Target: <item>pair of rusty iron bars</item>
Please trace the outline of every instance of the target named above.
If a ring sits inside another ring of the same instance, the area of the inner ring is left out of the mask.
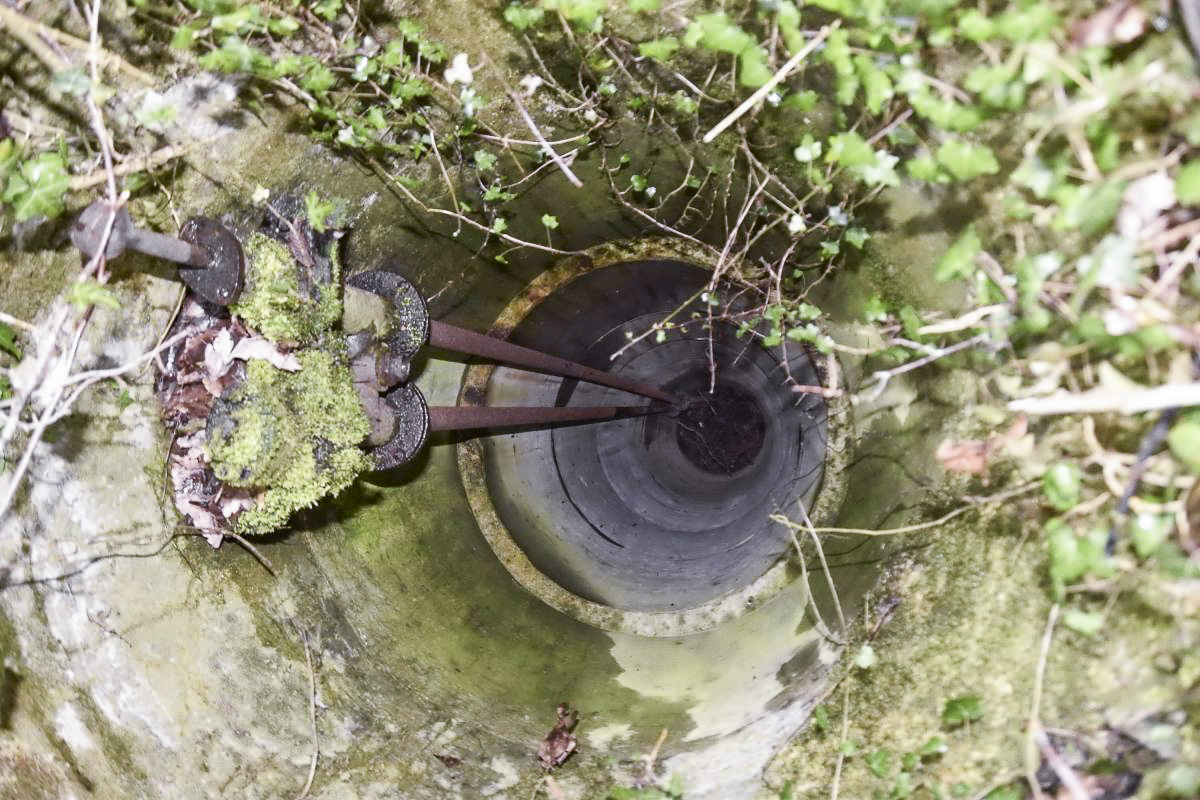
[[[582,364],[434,320],[430,320],[428,343],[443,349],[560,376],[611,387],[656,400],[659,404],[632,406],[545,407],[428,406],[429,432],[606,420],[662,412],[676,400],[662,388],[608,373]],[[134,227],[126,208],[115,209],[102,200],[86,208],[72,229],[71,240],[86,256],[95,257],[106,238],[105,257],[111,260],[129,249],[178,263],[181,279],[201,297],[217,305],[228,306],[237,300],[244,281],[244,255],[235,234],[215,220],[195,216],[185,223],[179,239]]]

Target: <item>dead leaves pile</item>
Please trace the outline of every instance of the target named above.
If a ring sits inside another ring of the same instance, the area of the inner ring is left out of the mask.
[[[578,722],[578,712],[570,709],[568,703],[560,703],[556,710],[558,719],[539,746],[537,756],[542,767],[548,769],[561,765],[577,750],[578,741],[573,731]]]
[[[234,319],[210,315],[199,302],[189,299],[181,311],[177,328],[187,335],[167,352],[165,361],[160,362],[157,391],[164,418],[176,434],[167,457],[175,505],[187,522],[201,533],[212,547],[218,547],[239,513],[257,505],[258,498],[249,489],[225,486],[213,473],[204,450],[206,421],[216,399],[242,382],[245,376],[245,361],[262,358],[281,370],[294,371],[301,369],[297,358]]]

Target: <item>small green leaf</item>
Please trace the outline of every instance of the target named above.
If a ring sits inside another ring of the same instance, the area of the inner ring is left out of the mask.
[[[706,49],[733,54],[740,54],[748,47],[754,44],[753,38],[735,23],[723,12],[698,15],[687,29],[683,42],[688,47],[700,46]]]
[[[831,724],[828,711],[824,705],[819,705],[813,711],[811,720],[814,730],[822,733],[829,730]]]
[[[508,229],[507,219],[501,216],[497,216],[493,221],[490,227],[490,229],[493,233],[502,234]]]
[[[552,230],[559,228],[559,222],[556,216],[547,213],[542,215],[541,220],[543,225],[547,228]]]
[[[91,86],[91,82],[85,67],[81,65],[55,73],[51,80],[51,86],[54,91],[76,97],[81,97],[87,93]]]
[[[482,172],[492,171],[497,163],[497,156],[485,150],[478,149],[473,152],[473,159],[478,170]]]
[[[648,13],[658,11],[660,7],[661,0],[627,0],[626,4],[629,11],[633,13]]]
[[[917,752],[923,758],[931,758],[945,753],[949,749],[946,742],[941,736],[934,736],[925,742]]]
[[[832,136],[829,140],[829,147],[825,157],[825,161],[845,167],[863,166],[875,163],[875,151],[860,135],[854,132],[847,132]]]
[[[887,778],[892,769],[892,752],[886,749],[880,749],[870,752],[865,756],[864,761],[869,771],[878,778]]]
[[[1059,511],[1066,511],[1079,504],[1082,473],[1078,466],[1072,463],[1061,462],[1052,466],[1043,474],[1042,487],[1043,497],[1050,506]]]
[[[958,138],[945,140],[936,153],[937,162],[943,166],[958,180],[963,181],[987,174],[996,174],[999,170],[999,165],[990,149],[984,145],[970,143]]]
[[[813,110],[816,106],[821,96],[816,91],[809,89],[787,95],[781,104],[785,108],[792,109],[803,112]]]
[[[990,790],[983,800],[1022,800],[1023,794],[1021,790],[1014,786],[1010,785]]]
[[[956,240],[937,262],[934,278],[940,282],[971,276],[975,269],[975,261],[982,248],[982,243],[973,226],[969,226]]]
[[[590,31],[598,31],[602,23],[602,14],[606,7],[606,0],[540,0],[540,5],[547,10],[557,10],[567,19],[583,30]]]
[[[304,62],[306,67],[300,80],[300,86],[307,91],[320,95],[328,91],[337,82],[333,73],[328,67],[313,59]]]
[[[771,78],[773,73],[768,64],[768,56],[766,50],[758,44],[752,44],[744,49],[739,55],[738,81],[740,85],[749,88],[758,88],[764,85]]]
[[[313,230],[320,233],[325,231],[327,222],[335,207],[334,203],[330,201],[322,201],[316,190],[310,190],[305,199],[306,217]]]
[[[46,152],[21,163],[16,173],[11,175],[2,199],[13,206],[15,220],[22,221],[41,215],[51,218],[58,216],[64,208],[62,199],[69,186],[70,179],[63,156],[56,152]]]
[[[1200,473],[1200,414],[1188,414],[1175,423],[1168,434],[1167,442],[1172,452],[1178,460],[1193,473]]]
[[[857,249],[861,249],[870,236],[868,232],[861,228],[852,227],[847,229],[844,235],[845,240]]]
[[[1175,180],[1175,192],[1178,202],[1183,205],[1194,205],[1200,203],[1200,160],[1190,160],[1178,170]]]
[[[888,315],[888,311],[886,303],[880,295],[873,295],[863,304],[862,315],[867,322],[879,322],[885,320]]]
[[[1054,596],[1060,597],[1065,586],[1088,574],[1104,577],[1112,574],[1113,568],[1105,552],[1108,535],[1105,529],[1097,528],[1080,537],[1072,528],[1060,519],[1055,518],[1047,521],[1043,527],[1049,558],[1049,570]]]
[[[966,695],[953,698],[947,701],[942,713],[942,719],[949,726],[955,726],[970,722],[977,721],[984,716],[984,711],[981,698],[973,695]]]
[[[498,185],[488,186],[482,197],[484,202],[506,202],[515,198],[515,193],[505,191]]]
[[[121,308],[121,303],[113,293],[93,280],[73,282],[68,290],[67,299],[73,305],[81,309],[85,309],[92,306],[98,306],[116,310]]]
[[[1168,538],[1175,525],[1174,516],[1169,514],[1156,514],[1148,512],[1143,512],[1134,516],[1130,526],[1130,536],[1134,551],[1139,558],[1144,559],[1154,554]]]
[[[1070,629],[1085,636],[1093,636],[1102,630],[1105,620],[1104,614],[1097,612],[1086,612],[1072,607],[1063,612],[1063,624]]]
[[[187,50],[191,48],[196,38],[196,29],[193,25],[185,23],[178,27],[172,37],[170,44],[172,48],[180,50]]]
[[[635,174],[630,176],[630,185],[633,191],[641,193],[647,190],[649,183],[646,177],[640,174]]]
[[[544,17],[544,10],[539,6],[525,6],[517,3],[513,3],[504,9],[503,17],[508,23],[519,30],[525,30],[541,23]]]
[[[839,752],[843,755],[849,757],[856,755],[859,749],[859,743],[853,739],[847,739],[839,746]]]
[[[15,330],[7,325],[0,323],[0,350],[9,354],[18,361],[23,357],[23,353],[16,339],[17,334]]]
[[[313,12],[318,16],[327,21],[333,21],[341,10],[343,4],[342,0],[322,0],[313,7]]]
[[[655,59],[659,61],[667,61],[671,56],[680,46],[678,39],[674,35],[639,43],[638,50],[641,56]]]
[[[142,104],[134,116],[140,125],[154,131],[161,131],[175,119],[177,114],[177,107],[157,91],[148,91],[144,97]]]

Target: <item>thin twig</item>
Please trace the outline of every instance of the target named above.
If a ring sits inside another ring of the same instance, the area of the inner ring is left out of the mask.
[[[151,170],[184,155],[188,148],[180,146],[171,145],[147,154],[126,159],[123,163],[114,165],[112,169],[113,175],[119,177],[136,172]],[[86,175],[75,176],[70,179],[69,186],[69,191],[79,191],[105,182],[108,176],[106,170],[100,169]]]
[[[312,787],[319,758],[319,738],[316,720],[316,683],[311,651],[306,632],[293,623],[303,643],[309,680],[309,712],[312,738],[313,742],[313,750],[307,779],[301,791],[293,800],[304,800],[308,795]]]
[[[239,534],[229,531],[222,531],[221,535],[232,539],[243,547],[254,556],[273,577],[278,577],[271,563],[262,552],[245,538]]]
[[[844,637],[847,631],[847,625],[836,587],[834,582],[819,538],[802,503],[800,509],[802,520],[816,549],[837,614],[841,633]]]
[[[1099,388],[1079,393],[1060,391],[1048,396],[1013,400],[1007,404],[1010,411],[1039,415],[1115,413],[1128,415],[1149,411],[1158,411],[1176,407],[1188,407],[1200,405],[1200,381],[1191,383],[1167,384],[1149,388],[1112,390]]]
[[[831,787],[831,800],[838,800],[840,780],[845,757],[845,746],[848,734],[849,700],[850,691],[848,686],[844,691],[843,698],[843,714],[838,755]]]
[[[831,527],[813,527],[812,531],[816,533],[849,534],[880,537],[905,534],[938,527],[956,517],[984,506],[1004,501],[1029,492],[1041,486],[1041,481],[1034,481],[1016,489],[999,493],[954,510],[933,521],[896,528],[878,530],[874,529]],[[796,530],[807,530],[807,528],[783,515],[770,515],[770,519]]]
[[[1037,755],[1036,737],[1040,730],[1040,707],[1043,690],[1045,670],[1054,629],[1059,612],[1059,604],[1055,603],[1050,610],[1042,639],[1040,654],[1036,669],[1029,721],[1027,727],[1025,745],[1025,774],[1035,800],[1043,800],[1044,796],[1036,776],[1038,762]]]
[[[509,96],[526,125],[537,140],[543,151],[555,164],[573,186],[579,188],[583,186],[582,181],[575,175],[566,162],[549,143],[545,138],[536,124],[523,105],[515,92],[511,92]]]
[[[876,380],[867,396],[857,395],[855,400],[859,402],[872,402],[880,397],[892,378],[927,365],[933,362],[973,346],[987,341],[989,337],[986,332],[946,347],[934,349],[923,357],[894,368],[874,372],[872,377]]]
[[[795,54],[758,89],[704,135],[701,142],[709,143],[761,101],[825,40],[832,31],[840,26],[840,20],[835,20],[832,24],[825,26]]]

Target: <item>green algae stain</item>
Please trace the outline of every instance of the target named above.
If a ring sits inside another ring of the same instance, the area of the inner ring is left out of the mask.
[[[556,704],[565,701],[582,712],[581,733],[589,726],[628,723],[637,733],[631,752],[649,745],[664,725],[681,737],[689,728],[685,702],[666,702],[643,695],[617,683],[622,670],[613,657],[611,636],[558,613],[519,588],[489,550],[461,494],[451,446],[434,446],[419,475],[403,485],[384,489],[382,498],[340,523],[347,535],[337,557],[344,560],[348,548],[362,558],[363,577],[390,599],[388,608],[372,610],[386,635],[385,645],[397,662],[417,661],[426,673],[427,691],[457,695],[461,704],[475,706],[466,719],[519,719],[518,728],[540,738],[549,728]]]

